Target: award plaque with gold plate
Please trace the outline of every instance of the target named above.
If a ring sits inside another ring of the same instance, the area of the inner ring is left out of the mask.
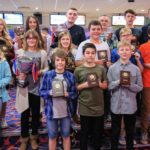
[[[130,72],[128,71],[120,71],[120,84],[123,85],[130,85]]]
[[[99,86],[99,83],[98,78],[96,73],[88,73],[87,76],[87,80],[89,87],[94,87]]]
[[[63,81],[62,80],[54,79],[52,82],[52,93],[53,97],[60,97],[64,96],[64,90]]]
[[[107,52],[106,50],[99,50],[101,51],[97,51],[98,59],[103,61],[106,62],[107,62],[108,59]]]

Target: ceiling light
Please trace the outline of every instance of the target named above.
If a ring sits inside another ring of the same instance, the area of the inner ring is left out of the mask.
[[[99,8],[96,8],[96,11],[99,11]]]
[[[146,10],[143,9],[140,11],[144,12]]]
[[[38,10],[40,8],[36,7],[35,6],[35,10]]]

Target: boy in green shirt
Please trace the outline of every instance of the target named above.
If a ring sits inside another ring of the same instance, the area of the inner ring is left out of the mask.
[[[107,87],[106,75],[106,71],[104,67],[100,65],[95,64],[96,48],[94,44],[90,43],[86,43],[83,47],[83,49],[84,63],[80,66],[75,69],[75,75],[77,82],[77,88],[79,91],[79,95],[78,99],[79,103],[80,123],[81,123],[81,136],[80,145],[81,145],[80,149],[82,150],[86,150],[87,148],[88,134],[92,134],[93,141],[94,147],[95,150],[99,150],[101,146],[101,144],[100,140],[103,133],[103,124],[104,124],[103,120],[104,110],[103,89],[106,89]]]

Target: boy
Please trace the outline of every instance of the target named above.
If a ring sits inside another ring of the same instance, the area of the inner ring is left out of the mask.
[[[79,109],[81,128],[81,138],[80,145],[81,145],[80,149],[83,150],[87,150],[88,134],[92,135],[94,148],[95,150],[99,150],[101,146],[100,140],[102,139],[103,125],[104,106],[103,93],[103,89],[107,89],[106,73],[104,67],[100,65],[95,64],[96,48],[94,44],[90,43],[86,43],[83,47],[83,49],[84,63],[80,66],[75,69],[75,75],[77,82],[77,88],[79,91],[79,95],[78,99],[79,103]],[[91,86],[92,83],[89,80],[91,76],[93,80],[95,75],[94,86]]]
[[[107,74],[109,83],[108,87],[110,90],[112,95],[111,100],[111,107],[112,127],[112,142],[111,149],[113,150],[117,150],[118,148],[118,141],[120,133],[122,116],[124,121],[125,126],[126,136],[127,149],[129,150],[133,150],[133,145],[134,131],[136,119],[136,114],[135,114],[137,109],[136,96],[137,92],[141,91],[143,87],[141,75],[139,68],[130,62],[129,60],[131,56],[132,52],[132,48],[131,44],[126,41],[121,41],[118,45],[118,54],[120,55],[120,59],[110,67]],[[125,78],[121,76],[121,72],[128,73],[124,75],[127,75],[128,79]],[[122,80],[127,82],[122,84]]]
[[[40,95],[44,98],[45,102],[45,112],[47,119],[47,123],[49,139],[49,149],[52,150],[56,150],[56,139],[58,135],[58,130],[60,127],[62,138],[63,136],[63,142],[64,150],[69,150],[71,149],[70,142],[70,118],[73,112],[77,111],[72,109],[77,107],[76,106],[72,107],[73,103],[74,105],[76,100],[77,94],[77,92],[75,84],[75,79],[72,73],[69,72],[65,70],[65,68],[67,57],[66,53],[62,50],[61,49],[57,49],[54,55],[55,69],[50,71],[46,72],[43,78],[42,83],[40,89]],[[58,82],[63,84],[61,90],[60,88],[60,92],[63,88],[64,91],[62,95],[58,97],[55,95],[58,91],[56,90],[60,87],[60,83],[58,86]],[[54,81],[59,81],[57,82],[56,83],[54,87]]]
[[[139,47],[144,63],[144,69],[142,74],[144,87],[143,90],[143,101],[141,113],[141,122],[142,136],[141,143],[144,144],[148,144],[148,131],[149,125],[148,125],[149,120],[150,108],[150,50],[149,52],[150,48],[150,27],[148,27],[147,33],[149,40],[145,43],[140,46],[140,49]]]

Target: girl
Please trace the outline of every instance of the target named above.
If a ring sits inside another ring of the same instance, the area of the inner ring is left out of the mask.
[[[29,139],[29,122],[30,110],[32,114],[31,128],[32,130],[30,140],[31,145],[32,149],[37,149],[38,147],[37,139],[38,137],[39,120],[40,114],[40,97],[38,93],[39,88],[40,84],[40,78],[43,74],[44,72],[48,70],[47,63],[47,54],[45,50],[41,49],[40,42],[38,34],[35,30],[28,30],[25,34],[24,44],[24,48],[17,51],[17,56],[19,57],[26,56],[24,57],[29,57],[34,63],[35,64],[38,71],[38,77],[40,77],[36,80],[32,80],[35,79],[32,77],[31,70],[29,74],[21,73],[18,75],[19,80],[27,80],[29,84],[26,88],[17,87],[16,106],[17,110],[21,113],[21,141],[20,150],[25,150],[27,146],[27,143]]]
[[[72,42],[70,33],[68,31],[64,31],[64,32],[59,33],[58,38],[58,48],[60,48],[66,52],[67,54],[67,60],[66,69],[71,72],[73,73],[75,68],[75,59],[74,57],[76,53],[76,48],[75,50],[72,46]],[[54,49],[53,53],[57,50],[55,49]]]
[[[2,19],[0,17],[0,45],[3,50],[5,57],[8,62],[10,66],[10,68],[12,67],[12,63],[11,61],[14,57],[13,45],[11,37],[10,37],[6,27],[6,22]],[[5,120],[6,107],[7,103],[8,102],[5,102],[1,105],[3,105],[2,108],[1,116],[2,118],[2,128],[6,128],[8,126]]]
[[[6,89],[6,85],[9,84],[9,83],[11,79],[11,73],[9,65],[6,59],[5,58],[4,54],[1,48],[0,50],[0,131],[1,129],[1,122],[3,119],[2,120],[3,115],[3,111],[2,113],[3,107],[6,106],[2,104],[5,103],[10,99],[10,98],[8,94]],[[2,143],[2,139],[1,139],[0,140]],[[1,137],[1,136],[0,134],[0,139]]]

